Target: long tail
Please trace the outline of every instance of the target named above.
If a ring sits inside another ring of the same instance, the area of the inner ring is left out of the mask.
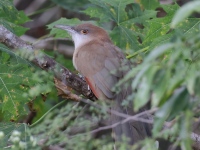
[[[134,121],[130,121],[122,124],[121,123],[117,126],[112,129],[114,134],[114,138],[116,142],[120,142],[124,140],[122,138],[123,136],[128,139],[128,144],[131,145],[132,145],[139,141],[144,139],[145,137],[150,136],[150,129],[151,127],[147,124],[140,122]],[[134,115],[137,114],[133,112],[133,108],[132,105],[134,104],[130,104],[128,107],[124,107],[122,106],[123,94],[119,94],[113,102],[111,109],[124,114],[130,115]],[[112,124],[118,123],[123,121],[125,118],[120,117],[114,114],[111,114],[111,120]]]

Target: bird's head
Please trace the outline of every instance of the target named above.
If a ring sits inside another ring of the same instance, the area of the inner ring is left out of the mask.
[[[103,29],[94,25],[88,23],[84,23],[76,26],[60,25],[56,25],[53,27],[58,28],[65,30],[70,34],[71,34],[73,40],[75,45],[75,48],[79,48],[78,47],[88,43],[88,42],[93,41],[100,41],[100,40],[104,42],[111,42],[111,41],[106,31]]]

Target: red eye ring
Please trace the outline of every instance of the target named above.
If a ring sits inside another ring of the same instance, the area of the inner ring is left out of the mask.
[[[84,29],[82,30],[81,31],[82,34],[87,34],[88,32],[89,31]]]

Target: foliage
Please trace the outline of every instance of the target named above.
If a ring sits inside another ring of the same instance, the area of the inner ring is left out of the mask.
[[[20,145],[23,146],[24,146],[24,141],[28,141],[28,138],[30,137],[26,137],[27,127],[27,125],[25,124],[20,123],[16,124],[12,123],[0,123],[1,128],[0,129],[1,130],[0,137],[0,148],[5,147],[11,143],[13,143],[17,144],[12,146],[13,148]],[[23,147],[22,149],[24,149]]]
[[[0,61],[1,61],[0,68],[1,68],[0,73],[1,74],[0,79],[1,80],[0,89],[1,94],[0,95],[0,100],[2,104],[0,105],[1,109],[4,114],[3,119],[6,120],[14,121],[18,119],[23,115],[27,114],[27,110],[26,105],[29,101],[42,93],[48,93],[51,89],[52,85],[50,81],[52,80],[52,75],[51,77],[49,73],[43,72],[36,72],[33,65],[23,58],[13,53],[6,47],[2,45],[0,47],[2,51],[1,50]],[[35,72],[34,74],[32,73]]]
[[[11,31],[15,33],[15,34],[19,36],[23,34],[24,34],[24,33],[27,29],[21,26],[21,24],[25,23],[25,22],[29,21],[28,17],[21,11],[16,11],[18,10],[14,7],[13,2],[12,0],[4,0],[6,1],[1,1],[0,4],[0,24],[2,24],[6,27]]]
[[[113,30],[111,33],[111,37],[116,45],[123,49],[132,50],[136,51],[142,48],[142,46],[138,39],[142,38],[142,34],[140,27],[137,26],[137,22],[139,24],[143,24],[145,20],[155,17],[156,13],[156,12],[152,10],[148,10],[142,11],[140,7],[135,3],[133,4],[131,0],[122,1],[118,0],[110,1],[103,0],[101,1],[95,0],[91,0],[91,1],[94,5],[94,7],[91,7],[85,10],[84,12],[92,17],[95,17],[100,19],[100,23],[104,23],[111,20],[115,25]],[[133,12],[137,10],[137,13]]]
[[[80,0],[82,1],[78,0],[69,1],[61,0],[50,0],[61,7],[64,7],[62,8],[74,11],[80,11],[80,9],[85,9],[87,6],[88,4],[89,6],[88,1],[89,0]]]
[[[194,1],[196,2],[192,2],[188,3],[178,10],[173,19],[171,25],[172,28],[176,26],[177,26],[178,22],[179,23],[188,17],[194,12],[200,12],[200,1]]]
[[[193,1],[181,7],[177,4],[169,5],[162,5],[156,0],[138,0],[136,3],[131,0],[90,0],[90,4],[83,0],[84,6],[90,6],[81,12],[91,17],[92,22],[100,26],[106,28],[110,35],[114,43],[127,53],[127,57],[137,65],[132,68],[124,79],[118,82],[118,86],[130,80],[133,91],[127,100],[133,101],[134,110],[138,110],[149,102],[151,104],[150,109],[155,108],[159,108],[155,115],[155,119],[153,123],[152,137],[141,142],[143,149],[148,149],[153,150],[157,147],[156,140],[159,138],[170,139],[175,146],[178,145],[184,150],[190,150],[192,143],[191,138],[192,124],[198,115],[199,102],[200,66],[199,58],[200,40],[199,28],[200,24],[200,19],[190,15],[195,12],[199,12],[199,1]],[[48,138],[44,145],[64,144],[73,149],[112,149],[113,142],[108,134],[91,134],[92,127],[93,123],[97,122],[101,119],[106,119],[105,102],[95,102],[95,104],[101,105],[102,110],[91,106],[86,106],[81,103],[65,102],[62,101],[50,109],[49,107],[44,108],[48,112],[40,114],[41,118],[31,125],[27,133],[16,125],[27,127],[25,124],[18,124],[4,123],[0,129],[6,135],[5,142],[8,138],[13,130],[18,130],[24,135],[30,137],[26,140],[23,135],[21,142],[25,142],[27,147],[39,148],[40,146],[33,146],[34,140],[29,136],[34,136],[37,141]],[[5,46],[0,45],[0,96],[1,120],[16,120],[22,117],[28,112],[25,104],[35,100],[35,108],[41,109],[44,105],[39,108],[40,103],[36,103],[41,99],[41,94],[46,95],[46,99],[58,100],[52,81],[52,75],[43,71],[38,70],[20,55],[14,53]],[[17,12],[10,0],[0,2],[0,23],[18,35],[23,35],[26,29],[18,25],[28,21],[27,17],[21,12]],[[48,25],[48,29],[50,29],[50,35],[55,35],[55,38],[66,37],[70,37],[66,33],[58,29],[53,29],[53,25],[60,24],[75,25],[86,21],[81,21],[75,18],[71,19],[66,19],[62,18]],[[68,2],[51,0],[69,11],[76,11],[81,5],[71,8]],[[162,8],[166,15],[158,17],[156,8]],[[80,127],[85,127],[83,132],[82,129],[79,134],[72,134],[74,128],[79,131]],[[19,141],[11,145],[19,147]],[[167,122],[172,122],[169,129],[167,126]],[[121,149],[125,149],[126,145],[121,144]],[[1,148],[6,146],[1,142]],[[2,134],[0,131],[0,140]],[[74,1],[73,4],[78,1]]]
[[[53,22],[54,23],[48,25],[48,28],[51,29],[52,29],[50,33],[50,35],[55,35],[55,39],[57,37],[64,37],[62,38],[66,37],[66,32],[61,31],[63,30],[58,30],[54,28],[54,25],[59,24],[67,24],[72,26],[78,24],[82,23],[81,22],[80,20],[76,19],[70,19],[66,20],[65,18],[62,18],[58,20],[59,21]]]

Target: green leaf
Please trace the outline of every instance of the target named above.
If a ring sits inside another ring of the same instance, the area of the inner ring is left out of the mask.
[[[200,19],[198,18],[189,18],[185,20],[184,23],[180,23],[180,24],[176,26],[178,27],[172,30],[168,33],[164,35],[158,36],[158,38],[155,38],[150,45],[150,50],[162,44],[169,42],[172,38],[174,36],[179,36],[181,35],[177,35],[175,34],[180,33],[184,35],[185,35],[186,40],[187,39],[189,39],[194,35],[192,34],[196,34],[200,32],[199,26],[200,24]]]
[[[185,35],[186,38],[189,39],[195,35],[196,34],[200,32],[200,28],[199,27],[200,23],[200,19],[198,18],[190,18],[186,19],[183,23],[178,25],[177,28],[178,26],[177,30]]]
[[[160,103],[161,99],[167,95],[165,94],[167,89],[168,89],[169,85],[168,84],[170,79],[170,75],[169,71],[159,70],[154,78],[155,78],[154,81],[154,85],[155,85],[152,90],[153,91],[152,98],[152,105],[153,107],[157,107]]]
[[[10,55],[4,52],[2,52],[1,54],[1,58],[0,56],[2,63],[4,62],[7,62],[9,60],[10,56]]]
[[[84,13],[88,15],[92,18],[99,18],[99,21],[102,22],[108,22],[110,20],[110,16],[108,15],[104,15],[106,14],[102,13],[102,8],[94,6],[90,6],[92,7],[88,7],[86,10],[82,11]]]
[[[163,127],[164,123],[166,120],[166,118],[162,117],[164,118],[159,118],[161,117],[157,118],[159,117],[155,117],[154,125],[153,128],[152,133],[155,138],[160,132]]]
[[[140,4],[146,9],[150,10],[154,10],[155,9],[160,5],[158,0],[139,0]]]
[[[200,73],[195,71],[198,70],[198,66],[194,65],[196,64],[191,64],[189,70],[188,68],[188,73],[185,80],[186,80],[186,82],[187,88],[190,94],[193,95],[199,95],[198,88],[199,83],[200,85]]]
[[[138,41],[138,34],[132,30],[123,26],[124,25],[120,25],[120,26],[115,27],[112,32],[111,35],[111,37],[114,42],[114,44],[118,46],[123,49],[128,50],[133,50],[135,51],[140,49],[140,47],[141,47],[139,42]],[[134,25],[131,26],[134,27]]]
[[[189,96],[187,91],[185,87],[181,87],[183,88],[177,90],[165,104],[159,109],[160,110],[156,112],[155,116],[156,118],[153,130],[153,133],[154,135],[158,134],[163,127],[165,121],[169,119],[170,120],[175,118],[173,117],[180,115],[180,112],[189,107]]]
[[[12,0],[7,0],[5,1],[0,1],[0,24],[2,24],[11,31],[15,33],[15,34],[19,36],[23,34],[24,34],[27,29],[21,26],[21,24],[25,23],[25,22],[29,21],[29,18],[25,15],[23,11],[19,11],[14,7],[13,2]]]
[[[157,117],[162,118],[171,119],[179,113],[185,108],[187,108],[187,107],[189,103],[189,99],[188,95],[189,96],[186,88],[184,87],[182,88],[177,90],[173,95],[161,108],[155,115]]]
[[[137,88],[138,92],[137,92],[135,97],[134,100],[134,109],[137,111],[143,106],[147,103],[150,98],[151,86],[152,85],[154,76],[158,69],[158,67],[151,67],[153,68],[149,68],[145,73],[147,75],[143,76],[143,77],[140,82],[139,86]]]
[[[152,51],[151,52],[147,57],[146,56],[145,63],[146,63],[150,61],[153,61],[157,58],[165,53],[165,52],[174,47],[174,44],[172,43],[166,43],[168,44],[164,44],[156,48]]]
[[[165,11],[168,14],[164,17],[160,18],[154,18],[152,19],[147,21],[147,22],[149,26],[149,28],[146,28],[145,31],[147,32],[146,36],[143,41],[143,45],[147,46],[151,45],[152,42],[154,42],[154,40],[163,36],[166,36],[170,29],[170,24],[175,11],[180,7],[176,4],[172,5],[162,5],[162,7]]]
[[[145,11],[141,11],[139,14],[135,14],[132,16],[133,17],[121,23],[123,26],[123,24],[126,25],[133,23],[145,24],[143,25],[145,25],[147,20],[151,18],[155,18],[156,16],[156,11],[148,10],[143,10]]]
[[[185,110],[184,117],[180,118],[182,119],[180,125],[181,123],[180,134],[180,138],[182,139],[181,142],[181,149],[184,150],[192,150],[191,145],[192,145],[191,134],[191,130],[193,115],[191,112],[192,111],[187,110],[186,112]]]
[[[64,31],[60,29],[54,28],[55,25],[59,25],[60,24],[64,25],[68,25],[72,26],[82,23],[80,20],[76,19],[70,19],[62,18],[58,20],[46,26],[48,26],[48,29],[51,29],[50,34],[51,35],[55,35],[56,38],[61,38],[70,37],[70,35],[66,32],[68,31]]]
[[[172,20],[171,24],[171,28],[175,28],[179,23],[183,21],[188,17],[194,12],[200,12],[200,1],[193,1],[189,2],[182,6],[176,13]]]
[[[102,9],[98,9],[102,12],[104,12],[104,15],[108,15],[109,16],[111,20],[115,21],[119,26],[120,22],[122,22],[128,19],[127,13],[125,11],[125,7],[129,4],[133,3],[133,1],[131,0],[122,0],[124,1],[118,0],[114,0],[110,1],[104,0],[99,1],[97,0],[90,0],[92,3],[93,4],[97,6]]]
[[[74,11],[80,11],[82,9],[86,8],[86,7],[89,3],[89,1],[87,0],[75,0],[71,1],[61,0],[50,0],[53,2],[63,8],[66,9]]]
[[[145,64],[140,66],[141,70],[138,71],[135,77],[132,83],[132,89],[134,89],[134,91],[140,82],[140,80],[145,74],[149,69],[150,68],[150,64]],[[135,71],[130,71],[130,75],[132,72],[135,73],[136,73]]]
[[[169,42],[172,37],[178,33],[184,34],[187,39],[190,39],[193,34],[196,33],[196,34],[199,33],[200,29],[199,30],[200,19],[198,18],[190,18],[186,19],[183,23],[178,24],[176,28],[172,30],[170,28],[170,24],[174,14],[179,7],[176,3],[175,5],[164,5],[162,6],[164,10],[165,10],[167,14],[165,17],[159,18],[154,18],[148,21],[147,22],[146,27],[150,26],[144,30],[147,32],[146,36],[145,36],[142,44],[143,46],[147,46],[151,47],[148,49],[151,50],[156,47],[162,44]],[[148,28],[148,32],[147,30]]]
[[[14,53],[14,52],[4,45],[0,43],[0,55],[1,53],[0,58],[0,63],[3,64],[9,64],[7,63],[17,64],[21,63],[24,64],[28,64],[29,66],[33,66],[30,62]]]
[[[6,119],[16,120],[20,115],[25,114],[26,114],[25,105],[29,100],[30,99],[23,98],[23,93],[27,91],[28,89],[28,87],[26,86],[30,85],[31,82],[29,77],[30,75],[30,71],[28,66],[23,64],[10,65],[4,64],[0,64],[0,69],[1,67],[0,74],[0,97],[1,109],[4,113],[5,110],[7,113]]]
[[[152,18],[156,16],[156,12],[152,11],[145,10],[144,12],[140,9],[139,5],[135,3],[134,4],[132,0],[122,0],[124,1],[118,0],[114,0],[110,1],[104,0],[99,1],[97,0],[90,0],[93,5],[94,3],[94,6],[87,9],[88,10],[82,11],[84,12],[88,15],[94,18],[98,18],[100,19],[100,23],[109,21],[109,20],[113,21],[116,25],[112,31],[111,33],[111,37],[115,44],[121,48],[127,50],[132,50],[136,51],[140,49],[141,49],[141,45],[139,41],[138,42],[139,36],[142,40],[143,36],[142,38],[141,30],[136,24],[140,23],[144,23],[147,19]],[[135,13],[135,9],[139,10],[139,13]]]

